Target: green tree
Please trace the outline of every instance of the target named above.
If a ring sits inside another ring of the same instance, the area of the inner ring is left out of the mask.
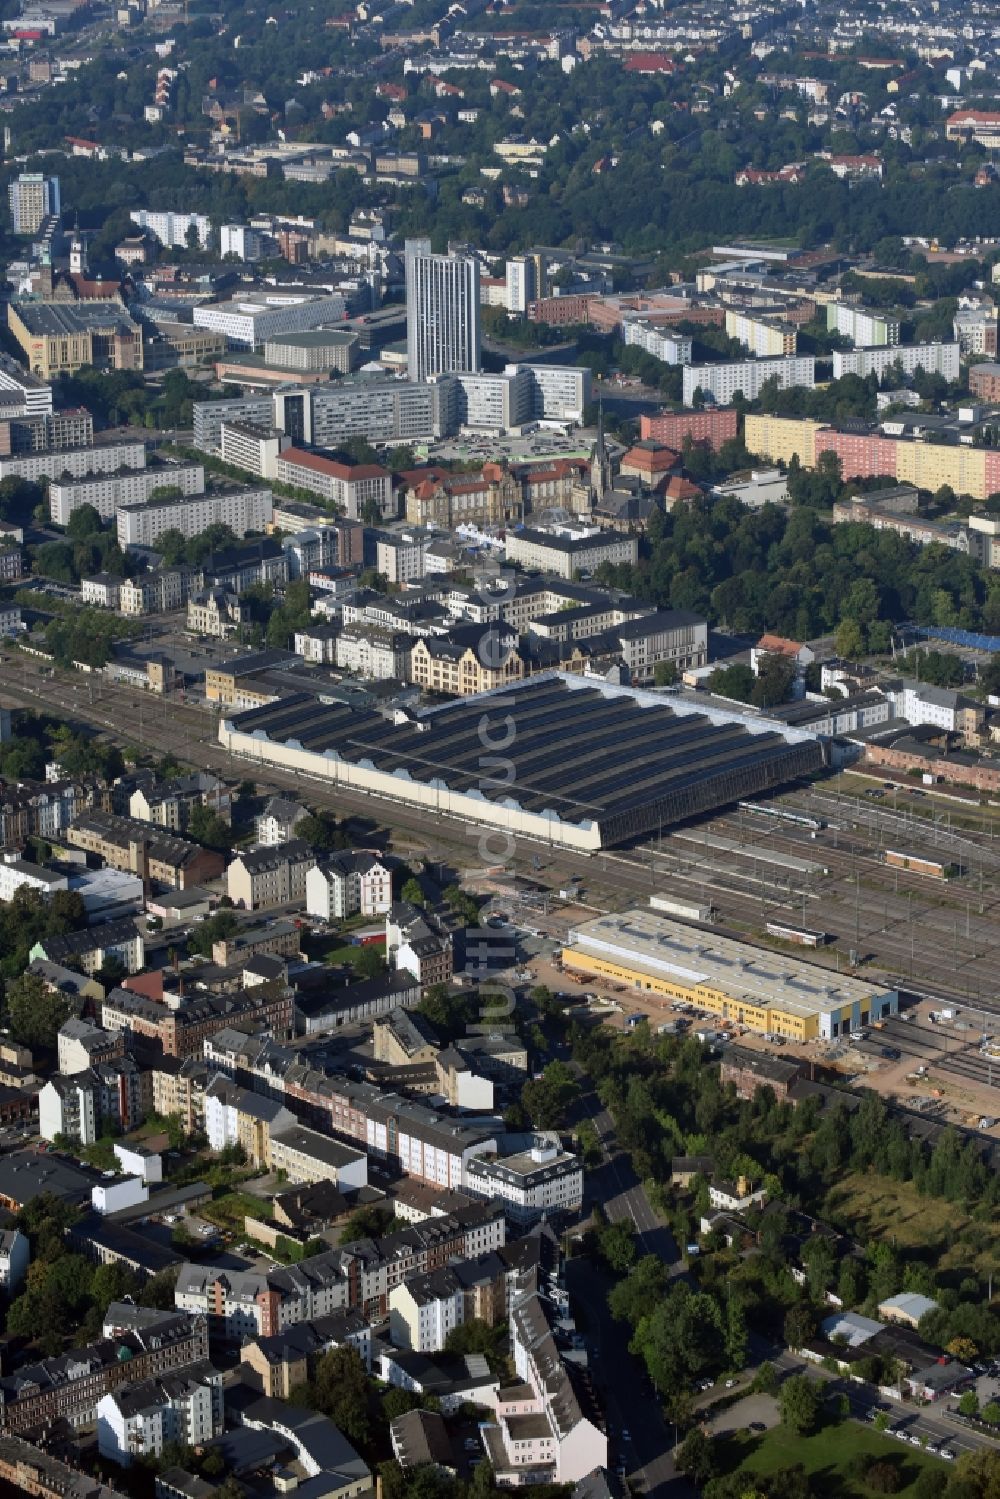
[[[700,1427],[693,1427],[686,1436],[678,1451],[675,1464],[677,1471],[687,1477],[700,1489],[718,1473],[718,1465],[713,1443]]]
[[[553,1129],[561,1127],[565,1124],[568,1112],[579,1096],[580,1090],[579,1084],[567,1064],[561,1061],[554,1061],[547,1066],[539,1077],[526,1082],[521,1089],[521,1101],[534,1126],[541,1129]]]
[[[403,885],[401,893],[401,899],[406,902],[419,905],[423,903],[424,897],[423,890],[419,880],[415,877],[410,877]]]
[[[794,1375],[786,1379],[779,1392],[778,1403],[782,1424],[800,1436],[808,1435],[814,1430],[819,1416],[821,1401],[821,1394],[816,1384],[805,1375]]]
[[[354,971],[360,979],[373,979],[382,975],[386,970],[386,961],[383,950],[378,944],[368,943],[360,946],[353,960]]]
[[[27,972],[7,984],[5,1005],[12,1036],[24,1045],[54,1048],[58,1032],[66,1020],[78,1013],[79,1001],[58,991],[51,991],[37,975]]]
[[[615,1274],[624,1275],[636,1263],[637,1249],[633,1225],[630,1221],[623,1219],[613,1223],[609,1223],[598,1232],[598,1245],[600,1256]]]

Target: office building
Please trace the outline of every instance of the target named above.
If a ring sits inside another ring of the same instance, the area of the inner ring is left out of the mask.
[[[360,347],[357,333],[332,329],[317,329],[276,335],[265,343],[264,356],[266,365],[291,371],[312,373],[335,371],[342,374],[349,373],[355,361],[355,352]]]
[[[422,381],[436,374],[478,371],[480,364],[480,274],[478,260],[463,255],[433,255],[428,239],[411,239],[405,245],[408,375],[411,381]]]
[[[274,427],[259,427],[249,423],[224,421],[220,430],[221,456],[224,462],[263,478],[272,479],[277,478],[276,467],[280,454],[290,445],[290,439]]]
[[[275,459],[275,477],[278,482],[317,494],[349,519],[356,521],[373,515],[379,519],[393,515],[394,501],[389,471],[375,464],[357,464],[327,457],[296,447],[287,446]]]
[[[46,218],[58,218],[61,212],[60,183],[58,177],[47,177],[38,173],[22,173],[8,185],[8,197],[14,234],[29,236],[37,234]]]
[[[223,334],[231,346],[255,350],[277,334],[307,329],[342,319],[345,311],[344,297],[339,293],[317,296],[253,292],[224,302],[202,304],[195,307],[193,313],[193,325]]]

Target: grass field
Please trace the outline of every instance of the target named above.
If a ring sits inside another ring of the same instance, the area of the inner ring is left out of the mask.
[[[861,1479],[853,1478],[848,1471],[853,1459],[862,1456],[890,1461],[902,1480],[895,1499],[907,1499],[921,1471],[926,1467],[946,1468],[942,1461],[852,1421],[833,1421],[809,1437],[799,1437],[782,1426],[774,1427],[758,1439],[728,1444],[738,1460],[732,1464],[748,1474],[766,1475],[781,1469],[802,1465],[809,1480],[810,1492],[824,1499],[868,1499],[872,1492]]]
[[[224,1230],[242,1233],[244,1228],[244,1219],[248,1216],[264,1219],[273,1217],[273,1207],[269,1201],[239,1190],[231,1190],[223,1193],[198,1209],[199,1215]]]
[[[911,1183],[901,1183],[861,1173],[847,1173],[827,1195],[822,1215],[846,1227],[858,1240],[885,1239],[905,1254],[908,1250],[932,1261],[939,1270],[970,1271],[985,1276],[1000,1269],[1000,1223],[974,1221],[956,1204],[919,1194]]]

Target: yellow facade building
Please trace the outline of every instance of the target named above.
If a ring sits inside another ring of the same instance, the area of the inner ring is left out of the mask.
[[[806,419],[781,417],[763,414],[747,414],[745,418],[745,446],[749,452],[759,457],[789,465],[795,456],[802,467],[814,467],[816,460],[816,436],[828,424]]]
[[[855,978],[827,970],[794,957],[762,949],[641,910],[600,917],[571,931],[561,960],[569,971],[601,977],[671,1002],[681,1001],[731,1024],[793,1040],[834,1039],[898,1011],[898,993]]]

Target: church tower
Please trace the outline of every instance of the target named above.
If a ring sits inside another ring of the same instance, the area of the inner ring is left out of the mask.
[[[602,503],[612,487],[611,465],[605,442],[603,418],[603,403],[599,407],[597,437],[591,460],[591,503]]]

